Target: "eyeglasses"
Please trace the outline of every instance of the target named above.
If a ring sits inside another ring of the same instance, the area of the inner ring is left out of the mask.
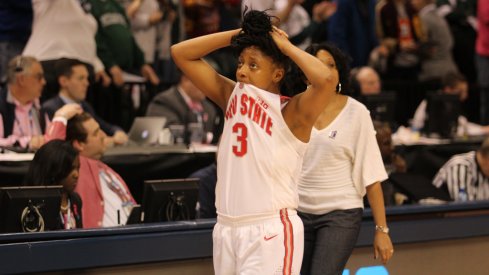
[[[29,73],[24,74],[24,75],[28,75],[33,77],[38,81],[42,81],[40,80],[44,79],[44,73],[40,72],[40,73],[33,74]]]

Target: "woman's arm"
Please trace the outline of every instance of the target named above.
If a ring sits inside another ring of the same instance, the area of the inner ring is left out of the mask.
[[[312,127],[318,117],[328,104],[331,98],[336,93],[335,89],[338,82],[338,74],[333,72],[334,67],[323,64],[319,59],[300,49],[295,46],[288,40],[286,35],[280,30],[275,27],[272,36],[276,44],[283,53],[291,58],[304,73],[310,85],[306,91],[294,97],[289,103],[284,110],[284,118],[291,130],[298,139],[307,142],[309,139]]]
[[[234,35],[238,34],[240,29],[216,33],[199,37],[181,42],[171,47],[171,51],[172,57],[176,64],[180,69],[193,83],[197,87],[208,97],[221,107],[224,111],[226,107],[228,99],[235,85],[235,82],[219,74],[208,64],[201,59],[213,51],[230,45],[231,39]]]
[[[372,212],[374,220],[376,226],[380,226],[387,229],[387,224],[386,219],[384,202],[382,189],[380,181],[373,184],[368,186],[367,187],[367,196]],[[392,243],[389,234],[376,230],[375,229],[374,246],[374,254],[375,258],[381,257],[382,264],[386,264],[392,256],[394,251]]]

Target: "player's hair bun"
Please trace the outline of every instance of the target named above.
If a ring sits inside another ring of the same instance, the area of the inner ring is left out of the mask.
[[[264,35],[268,34],[272,29],[271,19],[269,15],[264,11],[251,10],[246,13],[246,9],[242,23],[242,31],[247,34],[255,36]]]

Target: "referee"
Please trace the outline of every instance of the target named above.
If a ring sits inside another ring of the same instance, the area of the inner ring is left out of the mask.
[[[452,156],[440,169],[433,180],[433,183],[437,188],[446,187],[451,197],[454,201],[479,200],[485,200],[489,199],[489,138],[486,138],[478,150]]]

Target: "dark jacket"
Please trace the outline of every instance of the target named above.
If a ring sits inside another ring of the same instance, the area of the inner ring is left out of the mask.
[[[11,103],[7,102],[7,89],[0,89],[0,113],[2,117],[4,130],[4,137],[8,137],[12,134],[15,120],[15,105]],[[39,124],[41,126],[41,130],[44,134],[46,122],[44,118],[45,118],[44,112],[38,112]]]
[[[328,29],[329,40],[352,58],[352,67],[365,66],[368,61],[370,53],[378,44],[375,28],[375,10],[376,0],[337,0],[337,11],[333,14],[329,20]]]
[[[33,18],[33,12],[31,0],[2,0],[0,3],[0,41],[8,41],[27,42],[28,39],[31,33],[31,29]]]
[[[155,96],[147,108],[146,116],[162,116],[167,118],[167,122],[166,125],[174,125],[178,124],[183,125],[187,125],[188,123],[197,122],[197,115],[191,111],[185,100],[178,90],[176,85],[163,92]],[[202,103],[204,111],[203,110],[204,129],[205,131],[214,133],[214,137],[218,137],[219,135],[218,131],[219,119],[215,106],[209,101],[205,99]]]
[[[104,132],[110,136],[114,135],[115,132],[122,129],[115,125],[109,123],[104,120],[95,114],[93,107],[86,101],[82,101],[80,104],[83,110],[88,113],[99,123],[100,127]],[[44,102],[42,106],[42,112],[46,113],[51,120],[52,120],[55,112],[66,104],[59,95]]]

